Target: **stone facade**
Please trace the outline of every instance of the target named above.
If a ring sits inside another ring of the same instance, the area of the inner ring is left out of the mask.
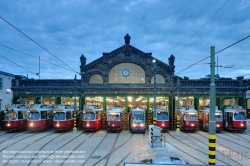
[[[103,53],[102,57],[99,58],[88,64],[86,64],[86,57],[83,55],[80,56],[80,63],[81,61],[80,69],[81,79],[76,81],[76,85],[74,80],[45,80],[23,79],[16,79],[12,81],[12,89],[14,93],[14,97],[17,98],[21,96],[30,95],[70,95],[74,94],[74,90],[76,87],[76,95],[80,97],[84,100],[84,97],[90,95],[108,95],[112,94],[119,95],[131,95],[135,94],[146,95],[153,95],[153,84],[151,84],[151,80],[154,75],[154,66],[152,62],[154,58],[151,53],[146,53],[130,45],[130,41],[131,37],[127,34],[124,38],[126,43],[122,46],[108,53]],[[116,65],[124,62],[138,64],[145,72],[145,84],[110,84],[108,78],[110,69]],[[157,95],[176,96],[177,94],[177,79],[174,79],[175,65],[174,66],[175,57],[172,54],[168,59],[169,64],[165,64],[160,60],[156,59],[157,64],[156,67],[156,73],[162,75],[165,80],[165,84],[157,85]],[[216,80],[216,96],[233,97],[240,97],[245,99],[247,88],[247,80],[244,80],[244,77],[239,77],[235,80]],[[180,80],[180,84],[179,89],[180,95],[209,96],[210,80],[196,79],[190,80]],[[103,84],[89,84],[90,78],[93,74],[99,74],[103,80]]]

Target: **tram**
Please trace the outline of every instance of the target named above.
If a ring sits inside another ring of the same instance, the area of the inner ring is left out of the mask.
[[[70,105],[59,105],[54,109],[53,114],[54,112],[53,119],[53,129],[58,130],[71,130],[74,126],[74,117],[73,119],[74,108]]]
[[[82,112],[82,129],[85,130],[92,130],[94,131],[100,129],[102,126],[102,121],[103,109],[99,108],[98,106],[90,105],[86,105],[83,111]]]
[[[34,131],[37,130],[45,130],[53,127],[53,113],[54,107],[53,109],[52,105],[48,105],[34,104],[36,105],[31,105],[28,112],[27,121],[27,129],[30,130]]]
[[[169,130],[169,111],[167,107],[166,106],[162,106],[156,110],[157,114],[156,119],[156,126],[157,126],[161,128],[166,131]]]
[[[199,122],[199,126],[201,130],[205,130],[208,131],[209,129],[209,119],[210,109],[209,107],[205,107],[205,109],[201,111],[202,115],[200,117]],[[223,130],[223,118],[222,111],[217,109],[219,108],[216,105],[215,110],[215,114],[216,128],[216,132],[224,131]]]
[[[247,128],[246,114],[246,110],[241,107],[243,106],[226,106],[226,108],[224,108],[224,127],[226,130],[237,131],[245,131]]]
[[[6,106],[6,111],[4,111],[4,117],[3,124],[4,130],[9,131],[15,131],[22,130],[26,130],[27,124],[27,115],[28,107],[25,105],[12,105],[10,106]]]
[[[188,107],[188,105],[185,109],[181,108],[180,111],[180,129],[184,131],[190,130],[193,131],[197,131],[198,129],[198,114],[196,110],[195,110],[193,106]]]
[[[108,110],[107,111],[107,117],[106,126],[107,132],[112,131],[116,131],[120,132],[123,129],[125,121],[125,110],[120,107],[115,106],[113,107]]]
[[[129,121],[130,125],[129,124],[130,130],[130,132],[133,133],[145,133],[146,129],[146,124],[145,109],[141,107],[137,106],[136,107],[132,107],[130,113],[129,117]]]

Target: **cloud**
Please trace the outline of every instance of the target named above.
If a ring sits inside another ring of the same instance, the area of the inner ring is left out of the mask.
[[[175,58],[176,72],[180,71],[202,59],[210,55],[210,47],[215,46],[216,52],[243,38],[250,33],[249,25],[250,21],[248,10],[250,5],[246,0],[239,3],[235,1],[200,1],[196,0],[188,1],[183,0],[175,1],[166,1],[162,0],[152,1],[149,0],[145,1],[140,0],[132,1],[89,1],[85,0],[69,1],[22,1],[0,1],[0,15],[10,22],[54,55],[67,64],[66,65],[37,45],[5,22],[0,19],[1,36],[0,43],[52,62],[67,68],[67,65],[79,72],[80,58],[83,53],[87,57],[87,64],[102,56],[102,52],[110,52],[125,44],[123,38],[128,32],[131,37],[131,45],[145,52],[152,52],[153,56],[162,61],[168,64],[168,57],[174,53]],[[221,76],[230,77],[247,74],[247,62],[249,62],[249,39],[237,44],[218,54],[220,64],[233,65],[238,68],[245,67],[232,73],[230,69],[219,69]],[[39,68],[39,64],[37,59],[0,47],[0,55],[4,56],[16,63],[32,71],[37,72]],[[75,73],[47,63],[42,61],[41,66],[41,72],[45,78],[73,78]],[[194,79],[209,74],[210,70],[209,65],[203,65],[211,60],[208,59],[180,73],[180,76],[187,76]],[[0,57],[1,61],[1,70],[12,73],[17,74],[29,75],[37,78],[37,76],[18,66]],[[221,9],[221,6],[226,2],[225,6]],[[219,8],[220,11],[214,15]]]

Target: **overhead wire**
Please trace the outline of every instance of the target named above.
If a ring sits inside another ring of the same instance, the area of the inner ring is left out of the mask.
[[[226,47],[215,53],[216,54],[217,54],[235,45],[245,40],[250,37],[250,35],[248,35],[248,36],[243,38],[236,42]],[[176,73],[176,75],[182,72],[195,65],[211,57],[211,55],[207,57],[202,59],[201,60],[196,62],[197,63],[192,64],[186,68]]]
[[[73,71],[76,73],[79,73],[76,71],[64,62],[61,60],[56,56],[49,51],[38,43],[23,32],[16,27],[1,16],[0,17],[2,20],[3,20],[15,29],[21,33],[26,37],[32,41],[40,47],[51,55],[53,56],[67,66]]]
[[[183,48],[194,38],[205,25],[219,12],[226,4],[229,0],[227,0],[213,15],[207,20],[195,34],[181,47],[174,55],[177,55],[178,54],[181,49],[182,51],[182,47]]]
[[[13,63],[18,66],[26,70],[26,71],[30,71],[28,72],[35,74],[36,75],[38,74],[31,71],[20,65],[12,61],[7,58],[3,57],[5,56],[0,55],[0,56],[8,61],[11,61],[9,62]],[[42,78],[46,79],[46,78],[39,76]]]
[[[248,36],[242,39],[241,39],[238,41],[226,47],[215,53],[216,54],[217,54],[233,46],[234,45],[239,43],[245,40],[250,37],[250,35],[248,35]]]
[[[35,56],[28,54],[18,50],[4,45],[0,43],[0,46],[5,47],[7,48],[15,51],[23,54],[26,55],[30,56],[34,58],[39,59],[39,58]],[[71,71],[73,71],[67,68],[65,68],[61,66],[50,62],[42,59],[40,57],[40,61],[41,59],[43,61],[51,64],[62,68],[67,70]]]

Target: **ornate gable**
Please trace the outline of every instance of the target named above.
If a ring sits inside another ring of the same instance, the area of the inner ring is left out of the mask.
[[[130,40],[131,38],[127,33],[124,38],[125,42],[126,43],[122,46],[108,53],[103,53],[103,56],[90,63],[85,65],[81,63],[81,70],[84,74],[82,78],[85,85],[88,84],[90,76],[97,73],[99,73],[102,77],[103,75],[104,84],[108,84],[108,74],[111,68],[116,65],[120,63],[134,63],[140,66],[144,69],[147,76],[146,76],[148,80],[153,76],[153,67],[152,60],[156,58],[152,58],[152,53],[146,53],[130,45]],[[157,73],[161,74],[165,77],[170,70],[169,69],[169,65],[168,65],[164,63],[159,60],[157,60]],[[145,83],[150,82],[150,81],[145,81],[147,82]]]

